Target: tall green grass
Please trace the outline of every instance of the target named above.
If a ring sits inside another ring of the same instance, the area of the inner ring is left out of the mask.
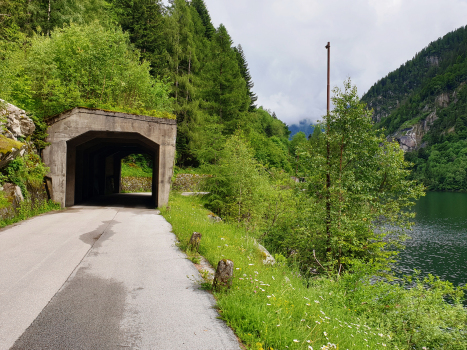
[[[47,212],[61,209],[60,205],[56,203],[51,200],[41,200],[33,201],[29,199],[24,199],[16,209],[10,209],[13,213],[6,211],[9,209],[3,209],[2,217],[4,214],[5,216],[0,219],[0,228],[22,221],[27,219]]]
[[[211,222],[200,198],[184,197],[172,192],[169,207],[160,209],[162,214],[172,225],[173,230],[180,242],[180,248],[186,251],[191,234],[195,231],[202,233],[199,251],[215,268],[220,259],[232,259],[235,267],[231,290],[220,292],[214,292],[221,316],[249,349],[315,349],[388,349],[393,335],[376,328],[374,319],[371,326],[367,325],[368,318],[356,309],[342,306],[342,298],[336,294],[336,287],[329,280],[319,279],[307,286],[301,276],[283,263],[277,263],[272,266],[263,264],[263,255],[256,246],[254,238],[235,225],[223,222],[215,223]]]

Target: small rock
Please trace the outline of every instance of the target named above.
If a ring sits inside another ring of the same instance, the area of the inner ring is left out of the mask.
[[[220,217],[212,213],[210,213],[207,215],[210,221],[213,222],[220,222],[223,220]]]
[[[265,247],[260,244],[256,242],[257,246],[261,252],[261,253],[263,260],[263,264],[268,265],[266,264],[274,265],[276,262],[274,258]]]
[[[196,250],[198,253],[199,249],[199,246],[202,235],[201,233],[197,232],[193,232],[189,242],[189,248],[192,250]]]
[[[222,259],[224,260],[219,261],[214,278],[213,285],[214,290],[220,290],[224,288],[230,288],[232,281],[233,275],[234,265],[233,261],[226,259]]]
[[[213,281],[215,273],[215,271],[211,265],[208,261],[208,260],[201,256],[198,258],[200,259],[199,263],[195,265],[198,270],[203,277],[204,278],[209,281]]]

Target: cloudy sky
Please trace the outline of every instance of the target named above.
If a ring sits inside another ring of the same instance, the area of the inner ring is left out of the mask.
[[[213,22],[216,27],[221,23],[225,25],[236,45],[241,44],[246,56],[255,86],[254,91],[259,97],[258,104],[275,112],[280,119],[290,125],[306,118],[316,121],[326,112],[326,42],[331,41],[331,87],[338,86],[349,76],[356,85],[361,96],[378,80],[408,60],[431,42],[451,31],[467,24],[467,0],[236,0],[205,0]]]

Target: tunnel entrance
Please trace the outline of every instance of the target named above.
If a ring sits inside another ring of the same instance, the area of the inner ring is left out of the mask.
[[[157,207],[158,187],[158,170],[159,145],[145,138],[138,133],[126,132],[112,132],[90,131],[67,142],[67,185],[66,206],[87,202],[94,197],[119,193],[121,192],[121,163],[123,158],[131,154],[142,153],[149,155],[152,161],[153,167],[151,192],[153,206]]]
[[[153,208],[167,204],[168,200],[174,163],[176,135],[176,120],[78,107],[47,120],[48,128],[48,136],[46,141],[50,143],[43,151],[43,161],[50,168],[47,183],[51,198],[63,206],[71,206],[104,196],[109,197],[104,202],[111,198],[124,198],[118,194],[121,192],[121,159],[131,154],[148,154],[153,164],[150,202]],[[137,196],[127,196],[135,199],[141,198]]]

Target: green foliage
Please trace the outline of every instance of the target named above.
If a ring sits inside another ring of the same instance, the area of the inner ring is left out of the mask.
[[[207,109],[210,114],[218,115],[225,126],[226,131],[231,133],[241,125],[246,112],[251,100],[248,96],[245,81],[241,75],[238,64],[236,55],[232,48],[232,40],[225,27],[221,24],[212,38],[211,47],[208,61],[204,69],[206,87],[202,95],[207,102],[202,107]]]
[[[60,205],[50,200],[36,201],[35,202],[28,198],[21,202],[19,208],[17,208],[15,215],[9,218],[4,218],[3,215],[0,221],[0,227],[4,227],[29,218],[35,216],[51,211],[56,210],[60,210]]]
[[[288,172],[292,172],[292,167],[288,155],[287,143],[282,139],[276,136],[269,137],[252,130],[248,136],[248,139],[254,151],[254,156],[256,160],[268,168],[274,168],[283,169]]]
[[[262,217],[265,209],[263,202],[267,191],[268,179],[261,165],[254,159],[252,150],[241,133],[236,133],[229,138],[226,143],[217,166],[213,168],[214,172],[214,176],[207,181],[207,189],[211,192],[208,196],[211,210],[215,211],[218,215],[229,217],[233,220],[244,223],[246,227],[256,226],[258,219]]]
[[[256,107],[255,103],[257,100],[257,96],[252,91],[254,84],[251,77],[246,59],[242,46],[239,44],[238,46],[233,48],[236,54],[239,67],[241,75],[245,81],[247,90],[248,97],[250,98],[250,103],[249,110],[253,112]]]
[[[245,55],[241,47],[232,47],[232,41],[224,25],[215,30],[204,0],[173,0],[165,7],[161,1],[137,0],[59,0],[50,2],[41,0],[7,0],[0,3],[1,13],[9,15],[0,17],[0,97],[29,111],[35,121],[38,134],[33,137],[34,144],[40,149],[45,148],[45,118],[77,106],[109,110],[167,118],[176,118],[168,112],[174,112],[177,120],[177,164],[182,167],[198,167],[203,164],[215,164],[227,138],[240,127],[253,145],[257,159],[270,167],[278,167],[292,171],[288,157],[287,128],[274,114],[254,106],[256,95],[252,92],[253,85]]]
[[[455,288],[452,284],[430,275],[422,279],[416,270],[414,276],[406,276],[402,279],[392,283],[372,277],[378,272],[370,265],[359,262],[351,273],[345,273],[338,282],[339,289],[334,287],[334,306],[347,308],[360,316],[366,315],[369,322],[386,330],[391,336],[391,345],[397,349],[423,349],[422,345],[428,349],[461,349],[466,346],[467,338],[465,330],[467,313],[462,304],[465,288],[459,287]]]
[[[353,270],[343,273],[338,279],[319,276],[312,279],[306,279],[285,264],[263,265],[262,256],[251,237],[245,235],[243,230],[236,225],[224,222],[216,223],[210,222],[201,200],[193,197],[184,197],[174,194],[169,201],[170,208],[160,210],[171,224],[183,250],[187,249],[189,240],[194,230],[203,234],[198,251],[215,267],[220,259],[232,259],[235,268],[232,287],[229,291],[215,294],[222,317],[234,330],[245,345],[252,349],[310,349],[320,349],[329,343],[335,344],[338,349],[431,349],[463,349],[467,346],[466,311],[459,302],[463,294],[462,288],[456,288],[431,276],[421,280],[415,275],[395,283],[373,278],[379,272],[369,264],[356,262]]]
[[[5,154],[10,152],[14,149],[18,150],[21,149],[24,144],[19,141],[16,141],[7,137],[3,135],[0,135],[0,153],[1,153]]]
[[[5,208],[11,205],[11,204],[7,197],[5,197],[5,193],[2,191],[0,191],[0,210]]]
[[[467,140],[461,140],[456,142],[450,142],[446,141],[443,143],[433,145],[427,149],[423,148],[415,152],[405,154],[407,160],[413,163],[413,170],[412,177],[424,183],[429,189],[437,191],[467,191]]]
[[[8,182],[14,183],[21,188],[23,196],[27,199],[28,193],[25,187],[30,186],[37,187],[41,185],[45,175],[49,172],[49,168],[46,167],[39,156],[34,153],[29,152],[24,155],[16,158],[9,163],[7,167],[3,168],[0,181],[3,183]]]
[[[413,205],[413,201],[423,194],[423,187],[407,179],[409,172],[403,154],[398,144],[386,141],[384,136],[374,130],[370,112],[366,109],[366,105],[359,101],[356,89],[349,80],[344,83],[345,91],[335,88],[333,99],[334,110],[323,118],[326,132],[322,134],[323,142],[308,144],[299,151],[302,173],[305,178],[302,195],[303,210],[298,213],[297,224],[282,244],[282,250],[289,254],[293,250],[294,257],[306,274],[315,269],[333,274],[351,266],[355,260],[363,260],[385,269],[393,254],[388,248],[393,244],[397,246],[403,236],[404,230],[411,227],[410,219],[413,215],[408,209]]]
[[[9,91],[3,91],[12,102],[34,113],[40,118],[51,116],[76,106],[98,107],[110,109],[115,108],[132,112],[140,110],[148,110],[169,111],[168,86],[150,77],[148,62],[139,63],[139,53],[131,49],[128,40],[128,36],[118,29],[113,28],[107,29],[95,22],[89,25],[78,25],[72,24],[61,29],[57,29],[48,37],[36,35],[32,39],[31,48],[16,54],[15,58],[8,62],[13,74],[9,77],[10,81]]]
[[[211,21],[211,18],[208,11],[206,6],[204,0],[192,0],[191,4],[198,14],[202,24],[204,28],[203,33],[204,34],[206,38],[211,39],[214,34],[215,30],[215,29]]]
[[[290,144],[290,150],[291,156],[293,160],[293,164],[295,172],[294,174],[297,176],[300,169],[300,173],[304,172],[303,171],[303,160],[300,160],[300,153],[302,148],[306,146],[307,142],[306,134],[300,131],[293,136],[291,141]]]
[[[145,154],[132,154],[122,159],[121,172],[121,177],[152,177],[153,173],[153,166],[151,158]]]
[[[166,75],[167,66],[166,57],[166,38],[164,31],[166,25],[166,21],[163,15],[163,3],[159,0],[155,1],[151,0],[111,0],[112,10],[115,14],[116,19],[123,31],[129,34],[129,39],[141,53],[141,58],[149,62],[151,67],[151,75],[156,76],[162,77]]]
[[[218,163],[214,166],[207,167],[208,172],[213,173],[212,177],[206,180],[205,190],[211,193],[207,195],[208,207],[226,220],[235,222],[254,235],[264,237],[279,225],[284,226],[293,215],[296,204],[292,189],[293,183],[288,174],[281,170],[275,169],[268,170],[255,159],[253,150],[247,140],[241,132],[237,132],[228,139],[224,148],[221,153]]]

